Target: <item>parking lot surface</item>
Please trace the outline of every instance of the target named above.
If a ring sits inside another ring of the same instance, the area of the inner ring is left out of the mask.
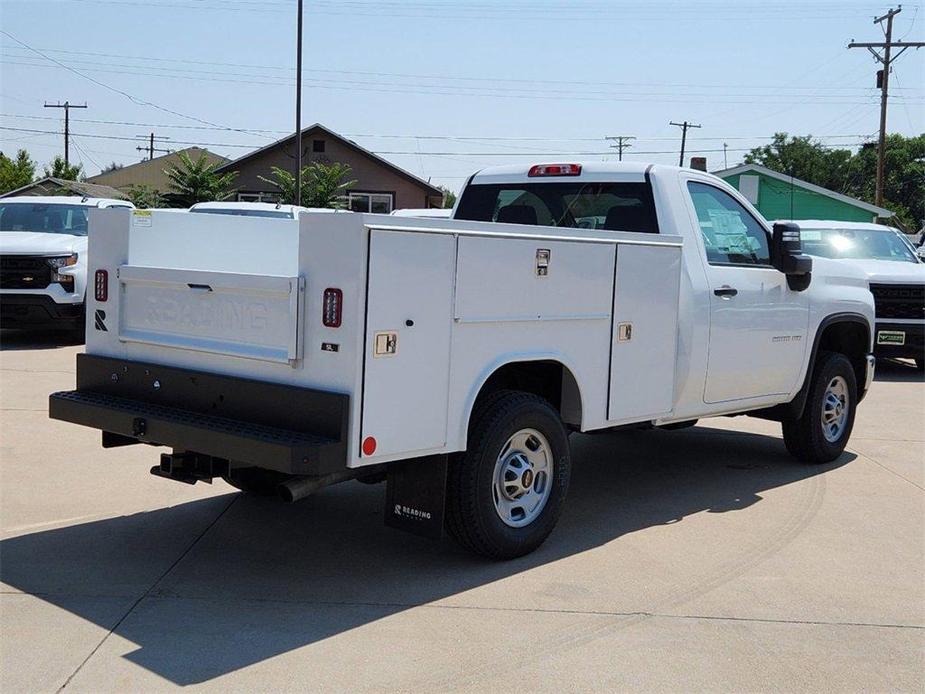
[[[643,431],[573,437],[573,480],[565,512],[553,536],[534,555],[498,564],[468,555],[448,540],[438,544],[383,527],[384,485],[341,484],[295,505],[241,495],[222,482],[189,486],[150,476],[158,450],[143,446],[101,450],[98,432],[47,419],[47,394],[73,387],[74,356],[81,347],[60,345],[54,335],[4,335],[0,361],[0,687],[1,691],[162,691],[184,686],[216,691],[574,691],[578,690],[921,691],[925,688],[925,384],[920,373],[904,363],[881,363],[872,392],[861,406],[848,452],[829,466],[805,466],[788,458],[776,424],[742,417],[710,420],[684,431]]]

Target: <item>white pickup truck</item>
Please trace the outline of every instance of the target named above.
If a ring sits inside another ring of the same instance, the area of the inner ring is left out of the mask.
[[[835,261],[801,255],[798,230],[785,224],[771,229],[734,189],[709,174],[669,166],[589,163],[483,169],[468,181],[450,220],[362,214],[301,214],[297,220],[105,210],[91,213],[87,354],[78,355],[76,390],[50,395],[50,416],[103,430],[103,447],[145,443],[171,447],[151,472],[187,483],[221,477],[243,490],[298,499],[325,485],[345,480],[387,481],[385,515],[387,524],[429,536],[448,530],[464,547],[493,558],[525,555],[545,540],[557,521],[570,483],[569,433],[625,427],[686,426],[703,417],[745,414],[781,421],[787,450],[809,464],[831,461],[845,448],[857,408],[872,380],[873,299],[863,273]]]
[[[4,328],[25,328],[48,327],[82,331],[85,324],[84,305],[87,269],[88,210],[116,207],[134,208],[130,202],[112,199],[66,196],[23,196],[0,199],[0,325]]]

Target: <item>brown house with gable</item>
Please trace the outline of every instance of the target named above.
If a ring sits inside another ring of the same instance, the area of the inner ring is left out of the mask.
[[[302,158],[304,167],[313,161],[336,162],[349,165],[351,169],[350,178],[357,180],[347,193],[349,210],[365,212],[388,213],[395,209],[412,208],[441,207],[443,193],[434,186],[323,126],[317,123],[301,131]],[[271,168],[277,167],[294,172],[297,153],[295,146],[296,138],[294,134],[223,165],[218,169],[218,173],[235,172],[239,173],[233,185],[237,192],[236,199],[240,201],[276,201],[279,190],[259,177],[272,179]]]

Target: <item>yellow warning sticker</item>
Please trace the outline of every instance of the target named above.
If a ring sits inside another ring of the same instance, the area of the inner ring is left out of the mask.
[[[133,210],[133,226],[152,226],[152,212],[149,210]]]

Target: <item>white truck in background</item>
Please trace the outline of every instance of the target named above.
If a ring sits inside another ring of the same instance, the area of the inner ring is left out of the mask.
[[[844,450],[857,408],[872,381],[873,300],[863,273],[835,261],[801,255],[798,229],[784,224],[771,229],[735,189],[707,173],[661,165],[571,163],[485,169],[468,180],[450,220],[362,214],[300,214],[297,220],[102,210],[91,214],[87,353],[78,356],[76,390],[50,395],[50,416],[102,430],[103,447],[148,443],[172,448],[151,472],[186,483],[221,477],[243,490],[298,499],[334,481],[387,479],[385,520],[394,527],[435,536],[445,529],[470,550],[494,558],[518,557],[535,549],[552,532],[568,492],[570,465],[568,434],[623,427],[686,426],[703,417],[745,414],[781,421],[787,450],[808,464],[832,461]]]
[[[913,360],[918,370],[925,370],[925,265],[906,235],[897,229],[879,224],[825,220],[801,220],[794,222],[799,228],[804,252],[809,255],[837,259],[858,268],[867,277],[875,303],[875,324],[874,353],[877,358],[904,358]]]
[[[82,333],[85,324],[84,299],[86,287],[88,215],[90,209],[133,208],[131,203],[123,200],[70,196],[20,196],[0,199],[0,328],[54,328],[71,330]]]

